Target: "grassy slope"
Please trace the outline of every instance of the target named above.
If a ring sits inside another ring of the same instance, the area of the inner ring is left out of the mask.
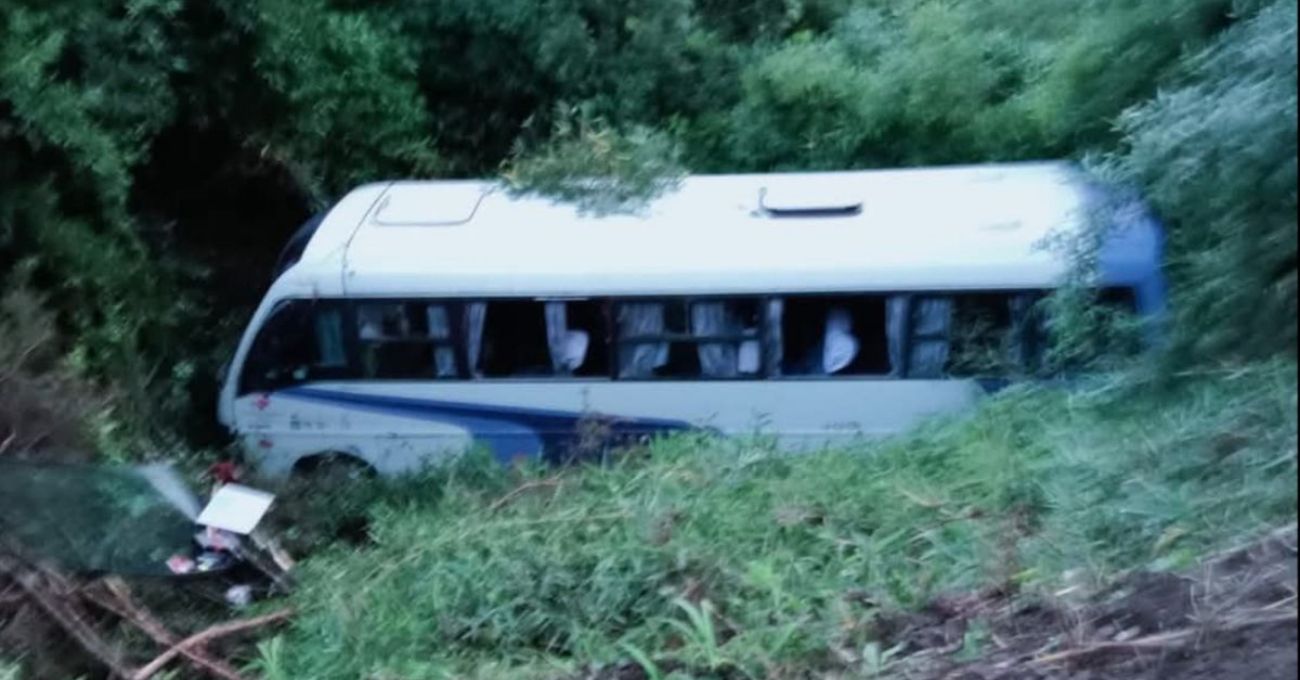
[[[1070,393],[1042,388],[1017,390],[990,401],[973,417],[941,424],[881,445],[798,457],[780,457],[758,442],[718,442],[685,438],[656,443],[651,458],[606,468],[565,471],[560,479],[505,496],[522,481],[543,479],[544,471],[522,477],[472,464],[390,490],[373,512],[375,544],[361,549],[336,547],[308,561],[297,603],[304,611],[290,631],[264,644],[259,666],[268,678],[554,677],[592,663],[631,658],[686,661],[694,667],[773,677],[837,665],[837,650],[861,651],[873,638],[872,619],[881,609],[918,607],[939,593],[994,587],[1020,588],[1028,597],[1069,580],[1103,581],[1132,568],[1177,568],[1208,549],[1296,516],[1296,369],[1287,363],[1196,377],[1162,393],[1113,381]]]

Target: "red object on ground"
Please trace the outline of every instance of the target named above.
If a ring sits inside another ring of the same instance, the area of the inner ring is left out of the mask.
[[[233,461],[221,461],[211,466],[208,471],[209,475],[216,481],[221,484],[233,483],[238,480],[239,472],[238,465]]]
[[[180,575],[191,573],[196,568],[195,561],[184,555],[175,555],[168,559],[166,563],[172,573]]]

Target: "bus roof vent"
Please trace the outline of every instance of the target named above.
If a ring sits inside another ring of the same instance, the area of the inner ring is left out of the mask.
[[[862,214],[863,204],[860,198],[840,191],[820,189],[805,186],[796,191],[781,189],[770,191],[768,187],[759,188],[759,213],[774,218],[813,218],[848,217]]]
[[[376,225],[398,227],[436,227],[462,225],[471,221],[485,197],[491,192],[491,188],[475,182],[395,185],[381,200],[372,219]]]

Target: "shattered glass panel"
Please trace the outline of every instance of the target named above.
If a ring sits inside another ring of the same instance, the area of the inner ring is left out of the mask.
[[[77,572],[101,572],[138,575],[170,575],[165,561],[174,554],[188,551],[196,528],[186,513],[193,507],[185,497],[189,490],[152,483],[142,468],[123,466],[52,465],[0,459],[0,536],[33,560],[49,560],[67,570]]]

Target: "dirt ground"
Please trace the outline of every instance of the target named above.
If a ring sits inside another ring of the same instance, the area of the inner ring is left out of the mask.
[[[1138,573],[1082,604],[1055,603],[1026,606],[1001,597],[960,598],[937,602],[921,613],[891,620],[885,633],[886,645],[904,645],[887,675],[924,680],[1100,680],[1247,678],[1252,680],[1295,679],[1298,671],[1296,603],[1297,581],[1296,528],[1291,526],[1255,544],[1210,558],[1191,574]],[[981,652],[971,658],[965,647],[973,631],[982,632]]]

